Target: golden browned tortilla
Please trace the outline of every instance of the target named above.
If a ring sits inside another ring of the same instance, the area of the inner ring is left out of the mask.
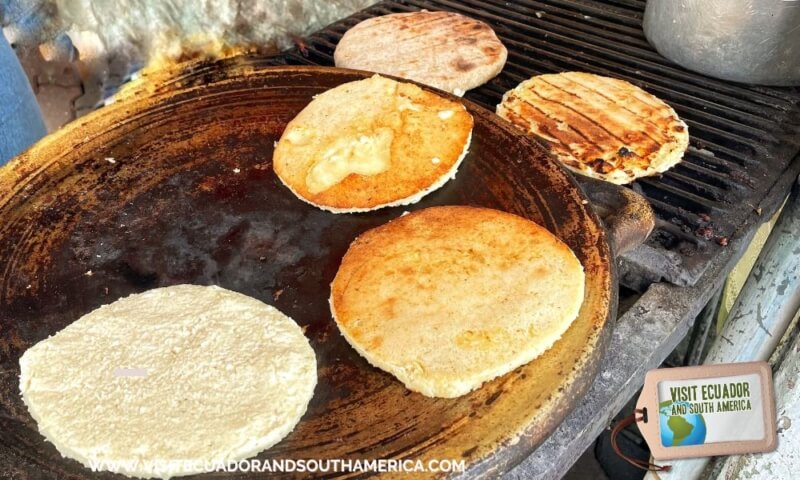
[[[301,199],[323,209],[338,213],[366,211],[388,206],[411,204],[440,187],[456,174],[457,169],[466,154],[471,138],[473,119],[462,104],[424,90],[413,84],[400,82],[377,76],[344,84],[320,94],[288,124],[275,149],[273,160],[274,170],[283,183]]]
[[[390,14],[365,20],[346,32],[337,46],[334,54],[335,66],[370,71],[414,80],[461,96],[465,91],[486,83],[501,71],[506,62],[507,51],[490,26],[478,20],[454,13],[439,11],[421,11],[419,12]]]
[[[504,374],[536,358],[555,343],[578,315],[584,297],[584,273],[580,263],[569,247],[544,228],[527,219],[497,210],[464,206],[428,207],[361,234],[350,246],[332,284],[331,307],[334,318],[343,336],[369,363],[394,375],[410,389],[432,397],[457,397],[478,388],[482,383]]]
[[[564,72],[533,77],[507,93],[497,108],[497,114],[545,141],[551,150],[564,165],[577,173],[619,184],[629,183],[638,178],[663,172],[680,162],[688,146],[689,136],[687,127],[671,107],[656,97],[625,81],[581,72]]]

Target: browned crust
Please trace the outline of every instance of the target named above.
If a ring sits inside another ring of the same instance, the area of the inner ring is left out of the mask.
[[[671,107],[656,97],[625,81],[579,72],[535,76],[507,93],[496,110],[498,114],[523,129],[543,139],[564,165],[576,172],[618,183],[627,183],[639,177],[662,172],[679,161],[688,144],[688,130]]]
[[[336,211],[360,211],[398,204],[413,203],[430,190],[437,188],[449,176],[462,158],[468,145],[473,125],[472,117],[459,102],[449,100],[410,84],[377,77],[338,86],[322,95],[336,94],[334,104],[341,102],[340,117],[332,125],[330,120],[314,114],[315,103],[323,100],[319,96],[289,123],[275,151],[274,168],[277,175],[297,196],[311,204]],[[347,92],[348,88],[359,88],[356,84],[377,80],[397,85],[396,93],[380,98],[381,105],[377,106],[384,114],[372,118],[371,131],[388,126],[394,131],[391,152],[390,167],[384,172],[374,175],[350,174],[339,183],[319,193],[312,193],[305,182],[309,168],[297,167],[297,162],[313,163],[314,159],[298,158],[284,147],[286,133],[299,124],[327,130],[322,136],[328,138],[354,134],[365,111],[360,105],[353,105],[353,100]],[[419,107],[420,111],[398,109],[397,100],[410,100]],[[454,114],[445,122],[437,115],[443,111],[450,111]],[[433,164],[433,158],[440,161]]]
[[[435,11],[391,14],[366,20],[346,32],[337,46],[334,57],[337,66],[371,71],[410,79],[451,92],[468,90],[484,83],[498,74],[506,62],[507,50],[490,26],[478,20],[451,12]]]
[[[408,239],[415,239],[421,243],[450,238],[453,231],[470,231],[477,223],[495,221],[513,224],[517,227],[534,235],[542,235],[552,239],[557,248],[566,254],[574,255],[568,246],[544,228],[529,220],[514,214],[494,209],[478,207],[453,205],[447,206],[431,207],[406,214],[390,222],[367,231],[356,238],[351,244],[343,259],[336,276],[331,285],[333,306],[343,306],[343,296],[353,276],[363,264],[365,259],[388,255],[387,245],[397,245]],[[342,324],[348,324],[349,311],[336,309],[337,316]]]
[[[540,355],[558,339],[576,317],[583,299],[584,275],[580,264],[571,249],[543,227],[516,215],[496,210],[465,206],[430,207],[404,216],[364,233],[351,244],[331,287],[331,309],[340,331],[352,346],[372,364],[393,374],[410,389],[429,396],[449,398],[465,394],[491,379],[504,374]]]

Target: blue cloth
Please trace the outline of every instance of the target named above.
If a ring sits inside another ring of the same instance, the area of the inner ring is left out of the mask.
[[[0,166],[27,148],[47,133],[38,105],[28,80],[21,67],[16,56],[4,36],[0,32]]]

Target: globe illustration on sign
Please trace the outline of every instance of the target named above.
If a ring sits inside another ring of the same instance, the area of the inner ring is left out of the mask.
[[[706,423],[703,414],[689,413],[689,402],[674,402],[670,400],[659,403],[659,412],[661,439],[662,445],[666,447],[684,446],[691,445],[699,445],[704,444],[706,436]],[[680,407],[686,407],[678,409],[688,412],[684,414],[674,414],[673,405]]]

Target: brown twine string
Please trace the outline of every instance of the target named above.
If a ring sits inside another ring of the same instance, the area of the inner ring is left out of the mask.
[[[617,443],[617,437],[624,428],[638,421],[646,421],[646,411],[642,409],[635,409],[634,413],[618,421],[612,428],[610,438],[613,451],[620,457],[627,462],[641,469],[649,471],[661,471],[668,472],[672,469],[670,465],[659,465],[630,457],[624,454]],[[636,416],[637,413],[642,415]]]

